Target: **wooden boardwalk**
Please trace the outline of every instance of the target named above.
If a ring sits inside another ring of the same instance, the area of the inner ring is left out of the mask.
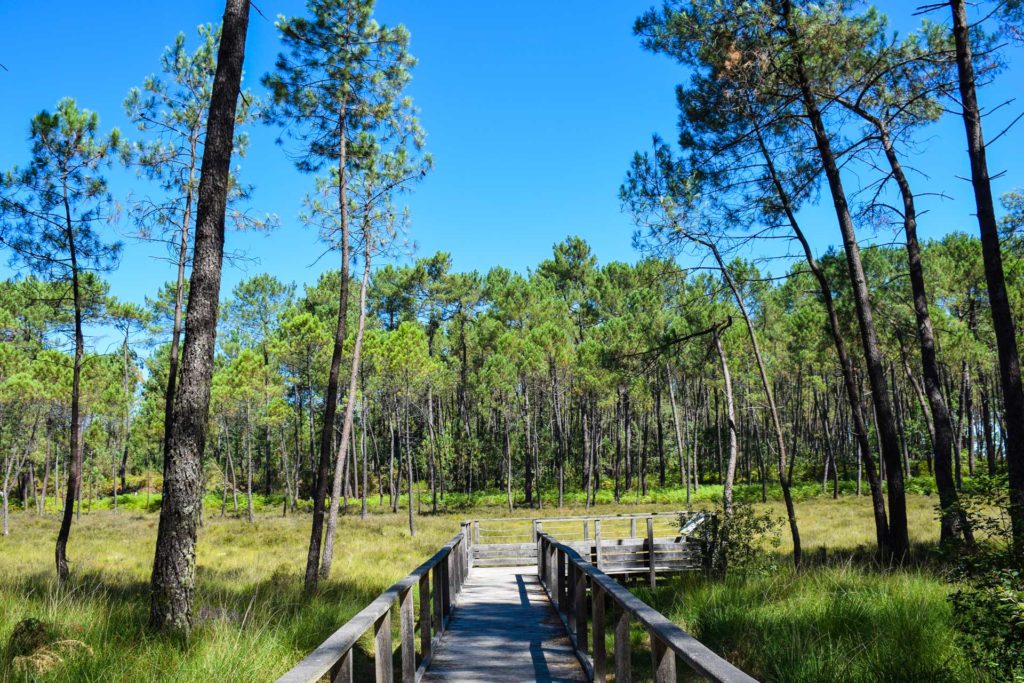
[[[540,584],[534,567],[473,568],[458,600],[457,609],[433,656],[423,681],[433,683],[445,681],[504,682],[552,682],[587,681],[586,677],[563,625]]]

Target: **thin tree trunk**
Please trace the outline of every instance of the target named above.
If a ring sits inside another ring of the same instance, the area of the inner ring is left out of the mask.
[[[776,440],[778,473],[788,519],[793,545],[793,553],[794,565],[799,568],[801,560],[801,546],[794,504],[790,488],[790,478],[787,468],[787,451],[781,423],[775,401],[753,325],[742,296],[731,276],[716,246],[709,242],[708,244],[724,278],[733,295],[744,321],[748,333],[763,389],[766,397]]]
[[[905,495],[898,443],[871,303],[857,239],[838,165],[800,51],[798,29],[791,19],[791,0],[783,0],[784,16],[787,32],[797,45],[795,64],[805,112],[810,122],[819,156],[828,182],[838,222],[841,230],[865,360],[879,431],[879,446],[889,479],[887,490],[889,502],[889,550],[900,562],[910,550]]]
[[[724,517],[726,525],[733,515],[733,485],[738,455],[737,436],[732,380],[726,355],[717,328],[713,334],[714,342],[721,364],[725,397],[726,397],[726,416],[729,439],[729,451],[723,484],[723,503]]]
[[[367,292],[371,268],[371,249],[372,239],[366,226],[364,257],[364,266],[359,295],[359,314],[348,388],[347,398],[338,452],[335,467],[335,474],[332,491],[332,495],[320,569],[320,577],[325,579],[329,577],[333,558],[334,540],[338,514],[338,502],[341,491],[342,477],[349,460],[348,451],[353,428],[354,414],[360,369],[362,347],[365,327]]]
[[[995,213],[982,126],[981,113],[977,98],[970,31],[965,0],[949,0],[952,16],[961,105],[968,145],[972,182],[975,198],[989,302],[997,344],[1006,434],[1005,451],[1009,471],[1010,511],[1014,543],[1018,553],[1024,553],[1024,396],[1014,320],[1005,282],[998,223]]]
[[[338,314],[331,362],[324,406],[324,415],[320,441],[320,453],[317,467],[310,541],[307,556],[304,584],[307,593],[317,589],[321,558],[321,546],[324,534],[324,507],[326,498],[338,399],[340,370],[346,333],[349,292],[349,246],[348,203],[346,191],[347,179],[347,145],[345,121],[347,108],[343,102],[339,123],[338,197],[341,220],[341,266]]]
[[[69,573],[67,557],[67,546],[69,538],[75,501],[80,498],[80,493],[83,453],[82,415],[80,406],[81,384],[81,367],[84,354],[83,317],[83,303],[74,230],[66,188],[63,199],[66,220],[65,233],[69,247],[74,315],[74,354],[72,380],[70,452],[68,474],[67,498],[55,549],[55,560],[59,585],[65,584]]]

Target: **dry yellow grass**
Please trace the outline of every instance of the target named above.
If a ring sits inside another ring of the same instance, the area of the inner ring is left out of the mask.
[[[212,617],[201,624],[187,644],[151,636],[145,628],[148,606],[147,585],[155,542],[157,515],[153,513],[99,511],[84,515],[74,526],[69,551],[73,579],[63,592],[55,586],[52,554],[58,523],[56,515],[13,514],[10,537],[0,539],[0,641],[5,643],[16,623],[31,616],[56,624],[68,636],[86,645],[66,652],[38,679],[45,681],[102,680],[160,681],[269,680],[282,673],[388,586],[416,566],[456,533],[462,519],[510,516],[503,507],[478,508],[416,517],[417,537],[409,537],[404,509],[395,515],[377,510],[365,521],[350,513],[339,520],[333,576],[315,599],[306,599],[300,591],[309,533],[309,515],[260,514],[255,523],[209,513],[199,538],[197,606]],[[797,511],[806,548],[852,549],[873,544],[873,526],[867,497],[835,500],[820,498],[798,502]],[[911,537],[917,541],[935,540],[937,533],[932,497],[910,497]],[[541,516],[600,515],[681,508],[679,503],[546,508]],[[529,524],[520,519],[539,515],[536,510],[516,509],[511,527],[528,534]],[[7,656],[0,663],[0,681],[22,681]],[[768,509],[781,516],[782,504],[768,503]],[[789,539],[782,529],[783,552]]]

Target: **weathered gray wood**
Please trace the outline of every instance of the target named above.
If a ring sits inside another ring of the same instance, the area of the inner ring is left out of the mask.
[[[429,576],[424,574],[419,581],[419,597],[420,631],[421,659],[425,661],[429,660],[431,656],[431,643],[432,639],[431,624],[430,593]]]
[[[652,661],[652,669],[655,683],[676,683],[676,654],[663,643],[655,631],[651,630],[649,632],[650,637]]]
[[[399,604],[400,626],[400,641],[403,683],[415,683],[416,678],[415,621],[412,588],[400,595]]]
[[[605,594],[599,583],[595,582],[592,586],[592,603],[593,649],[592,659],[594,679],[595,683],[606,683],[606,667],[607,663],[606,640],[605,599]]]
[[[559,621],[532,568],[476,568],[470,575],[459,599],[459,604],[447,631],[435,651],[433,659],[423,678],[424,683],[456,681],[499,683],[507,681],[587,681],[579,660],[575,657],[570,639]]]
[[[660,640],[698,674],[712,680],[733,683],[757,683],[753,678],[725,660],[613,580],[603,571],[582,559],[576,551],[552,540],[551,546],[555,548],[558,555],[566,555],[584,571],[595,585],[599,585],[616,604],[617,608],[630,614],[648,630],[657,633]],[[620,639],[616,638],[616,664],[619,665],[618,644]]]
[[[567,563],[566,594],[566,600],[563,612],[567,628],[570,634],[576,633],[576,599],[577,577],[578,571],[574,563]]]
[[[332,669],[330,675],[330,679],[331,683],[353,683],[353,670],[352,651],[350,648],[342,657]]]
[[[445,624],[450,619],[451,611],[451,575],[450,568],[451,564],[450,557],[440,564],[442,570],[443,616]]]
[[[652,590],[656,587],[656,574],[654,541],[653,520],[649,517],[647,520],[647,543],[649,570],[649,585]]]
[[[614,652],[614,660],[616,676],[615,683],[631,683],[631,653],[630,630],[630,614],[629,610],[620,606],[615,611]]]
[[[603,547],[601,533],[600,518],[594,521],[595,533],[595,545],[596,565],[599,569],[603,564]]]
[[[330,672],[355,645],[359,638],[380,619],[383,614],[389,613],[392,606],[402,592],[415,586],[420,578],[437,569],[443,561],[464,539],[463,535],[459,534],[440,549],[429,559],[403,579],[392,586],[325,640],[318,648],[278,679],[278,683],[306,683],[319,680]]]
[[[443,608],[443,579],[442,566],[439,564],[432,568],[431,575],[432,596],[433,604],[433,620],[435,633],[440,634],[444,631]]]
[[[376,683],[393,683],[392,644],[391,619],[391,613],[389,609],[378,619],[374,626],[375,652],[375,665]]]
[[[573,594],[574,602],[574,620],[576,644],[577,651],[585,655],[589,652],[588,643],[587,586],[587,576],[582,570],[578,569],[574,571],[575,581]]]
[[[567,602],[567,592],[566,569],[565,563],[566,557],[564,553],[557,553],[556,560],[556,573],[557,595],[555,599],[556,606],[560,612],[566,612]]]

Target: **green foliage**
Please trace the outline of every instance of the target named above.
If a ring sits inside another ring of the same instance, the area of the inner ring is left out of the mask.
[[[747,575],[770,574],[778,572],[777,557],[768,550],[780,546],[779,531],[784,521],[766,511],[759,511],[750,503],[734,502],[731,516],[725,519],[720,512],[701,511],[708,519],[698,527],[695,535],[700,539],[705,552],[706,569],[723,577],[730,574]],[[684,527],[693,518],[693,513],[684,513],[680,519],[680,526]]]
[[[1020,558],[1014,549],[1009,519],[1009,500],[1005,477],[988,477],[975,480],[970,490],[961,497],[960,504],[974,532],[978,543],[973,547],[964,547],[957,550],[952,578],[956,583],[950,598],[955,622],[965,649],[976,665],[998,680],[1020,680],[1024,673],[1024,575]]]

